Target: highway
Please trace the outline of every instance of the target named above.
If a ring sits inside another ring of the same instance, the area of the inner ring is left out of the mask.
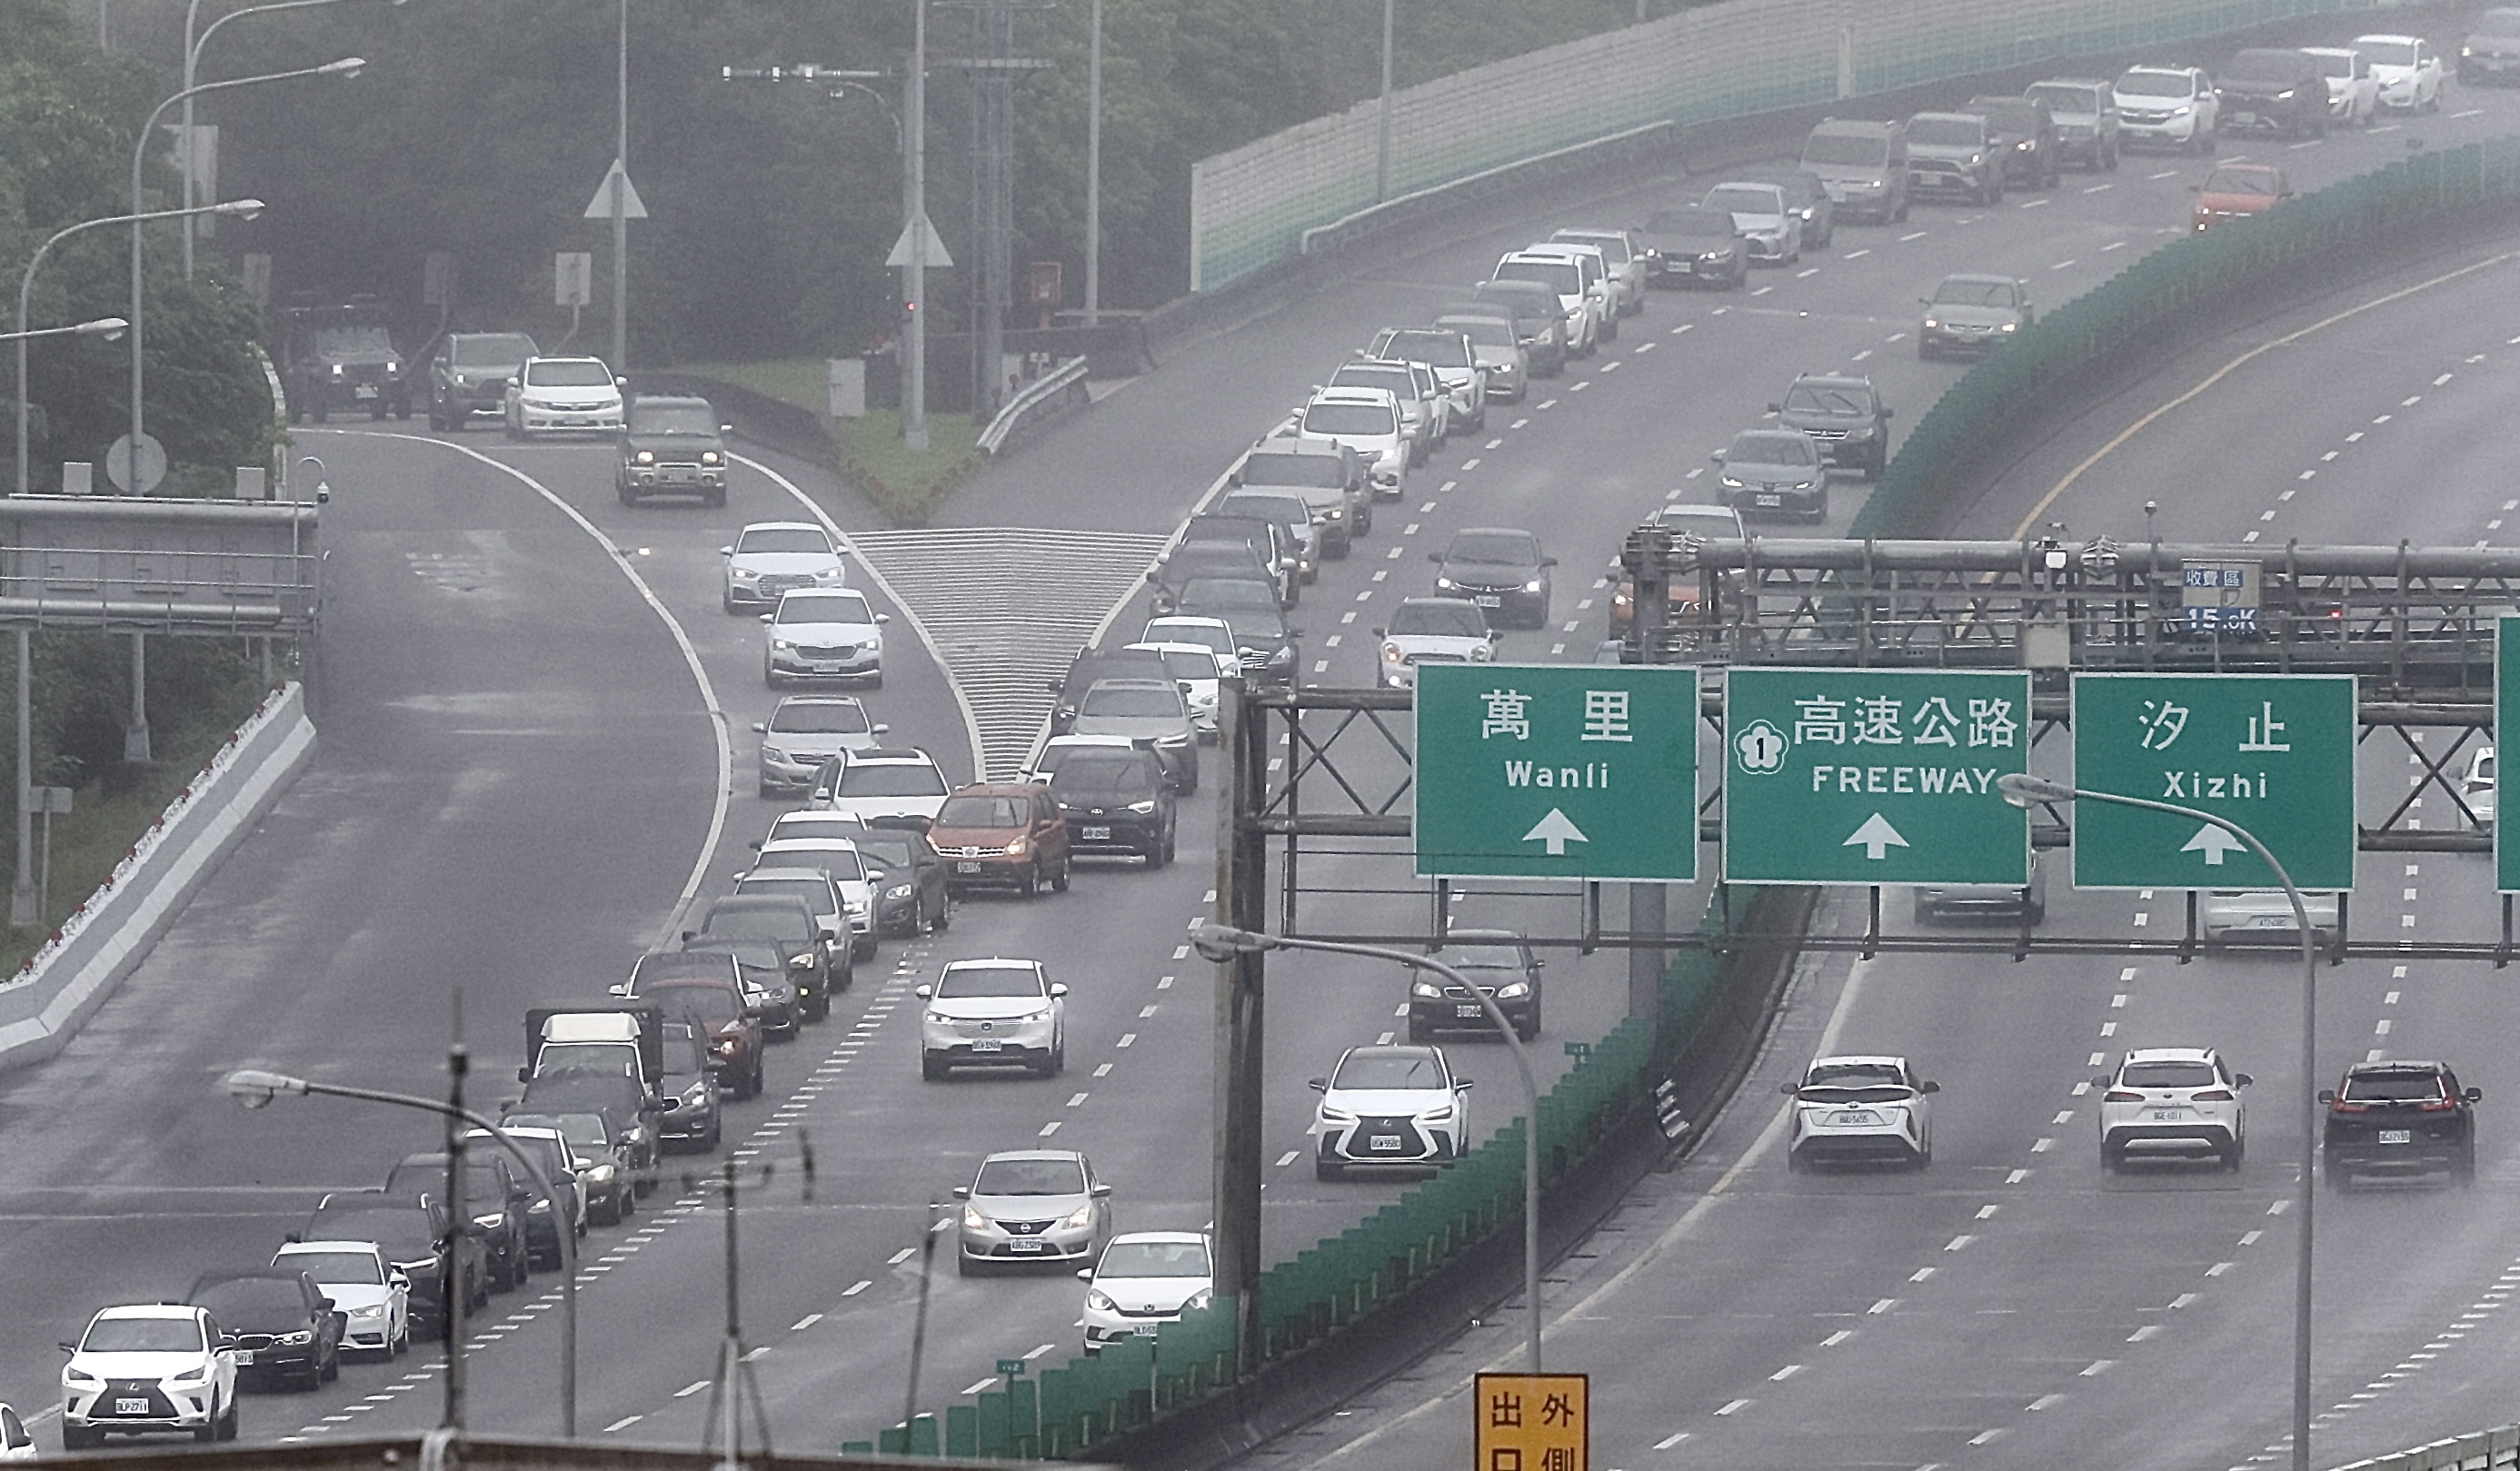
[[[458,985],[481,1099],[509,1095],[524,1005],[608,985],[693,893],[713,894],[777,809],[752,797],[749,723],[766,713],[755,624],[718,611],[716,548],[742,522],[822,511],[870,532],[835,486],[791,465],[750,461],[724,512],[612,503],[608,448],[349,429],[301,432],[336,485],[318,763],[68,1054],[0,1082],[0,1291],[25,1329],[0,1343],[0,1396],[42,1406],[66,1338],[101,1304],[177,1295],[197,1270],[257,1261],[326,1189],[369,1184],[434,1135],[427,1120],[318,1098],[244,1115],[215,1087],[237,1065],[434,1092]],[[1942,962],[1809,962],[1763,1065],[1697,1157],[1653,1181],[1551,1294],[1552,1364],[1593,1370],[1598,1464],[2014,1464],[2097,1449],[2128,1465],[2241,1464],[2282,1435],[2290,1323],[2289,1226],[2296,971],[2279,960]],[[887,947],[825,1024],[773,1053],[768,1093],[729,1115],[735,1155],[778,1169],[742,1205],[744,1336],[780,1447],[830,1449],[900,1415],[922,1222],[984,1151],[1043,1142],[1085,1148],[1116,1183],[1120,1227],[1196,1226],[1206,1219],[1212,999],[1184,932],[1211,907],[1212,803],[1186,803],[1179,867],[1084,871],[1069,895],[964,904],[947,933]],[[1922,202],[1905,227],[1859,229],[1736,296],[1659,293],[1616,342],[1438,455],[1299,608],[1312,682],[1365,683],[1380,612],[1424,585],[1423,555],[1461,525],[1531,525],[1560,558],[1554,626],[1508,638],[1508,658],[1582,657],[1600,634],[1601,570],[1622,533],[1664,498],[1709,499],[1706,459],[1802,369],[1870,371],[1909,425],[1963,367],[1913,360],[1913,300],[1949,270],[2010,270],[2052,307],[2181,230],[2200,160],[2131,156],[2122,169],[1982,210]],[[1049,592],[1082,566],[1102,586],[1376,325],[1423,319],[1510,247],[1565,223],[1629,222],[1715,177],[1501,206],[1169,360],[956,496],[948,530],[1034,526],[1028,585],[958,588],[940,537],[867,535],[866,562],[902,596],[877,716],[961,773],[1023,729],[1017,687],[968,609],[1038,593],[1050,633],[1090,635],[1089,610]],[[2168,536],[2456,543],[2495,536],[2503,491],[2480,459],[2511,362],[2508,266],[2487,266],[2273,351],[2078,481],[2039,515],[2130,538],[2156,498]],[[2494,1105],[2520,1084],[2496,1057],[2452,1055],[2487,1094],[2484,1178],[2470,1195],[2322,1197],[2322,1462],[2499,1419],[2498,1280],[2520,1250],[2493,1209],[2520,1174]],[[669,1185],[627,1226],[589,1237],[580,1431],[647,1444],[698,1444],[721,1324],[721,1235],[697,1195]],[[1272,960],[1267,1251],[1274,1260],[1379,1206],[1394,1185],[1311,1180],[1305,1078],[1396,1026],[1397,975],[1360,962]],[[2124,1045],[2199,1039],[2257,1075],[2247,1169],[2102,1177],[2078,1085]],[[1927,1176],[1786,1175],[1766,1136],[1778,1079],[1828,1047],[1908,1051],[1943,1084],[1936,1164]],[[919,1081],[910,988],[955,957],[1036,955],[1074,989],[1065,1079]],[[2444,965],[2324,971],[2325,1058],[2447,1049],[2509,1019],[2490,975]],[[989,1379],[999,1358],[1074,1352],[1073,1278],[963,1280],[939,1265],[920,1407]],[[1422,1404],[1516,1337],[1509,1315],[1266,1460],[1458,1466],[1469,1434],[1461,1401]],[[2043,449],[1955,530],[2002,536],[2096,442],[2254,343],[2495,253],[2451,243],[2452,253],[2181,358]],[[541,1276],[479,1324],[472,1423],[524,1433],[556,1430],[552,1280]],[[422,1354],[309,1394],[248,1401],[244,1435],[257,1441],[433,1424],[436,1373]],[[2224,156],[2279,156],[2304,189],[2377,165],[2418,132],[2434,148],[2520,128],[2520,101],[2452,88],[2444,115],[2303,147],[2231,142]],[[2365,860],[2356,923],[2435,925],[2474,932],[2491,910],[2482,859]],[[1609,1028],[1625,1001],[1624,958],[1552,953],[1545,1057]],[[2175,904],[2054,886],[2048,925],[2079,934],[2170,921]],[[1461,1044],[1482,1132],[1512,1112],[1500,1049]],[[1460,922],[1543,923],[1536,902],[1472,896]],[[1359,859],[1309,868],[1324,884],[1395,884],[1397,865]],[[2374,795],[2406,770],[2375,742],[2362,776]],[[1862,502],[1840,481],[1831,525]]]

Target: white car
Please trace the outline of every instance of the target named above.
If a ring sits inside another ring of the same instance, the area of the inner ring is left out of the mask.
[[[410,1343],[409,1281],[374,1241],[314,1241],[287,1243],[276,1252],[272,1267],[303,1271],[346,1318],[340,1346],[346,1352],[365,1352],[387,1358],[406,1352]]]
[[[722,606],[730,613],[752,608],[775,608],[783,595],[792,591],[844,586],[846,579],[845,561],[823,526],[808,522],[761,522],[744,525],[734,544],[718,549],[723,561]]]
[[[2379,108],[2392,111],[2438,111],[2445,67],[2442,56],[2423,38],[2397,34],[2359,35],[2349,44],[2367,58],[2377,84]]]
[[[189,1432],[199,1441],[233,1440],[237,1435],[236,1356],[233,1341],[204,1310],[194,1306],[161,1304],[106,1308],[91,1320],[62,1370],[62,1437],[65,1449],[94,1449],[112,1433]]]
[[[767,835],[754,851],[785,839],[808,837],[834,837],[852,840],[870,829],[864,819],[853,814],[828,811],[803,810],[785,813],[775,820]]]
[[[1592,290],[1583,266],[1568,254],[1516,251],[1502,256],[1490,279],[1498,281],[1519,281],[1541,285],[1558,296],[1569,358],[1589,357],[1598,350],[1604,306],[1602,297]]]
[[[1615,280],[1605,251],[1599,245],[1554,240],[1528,245],[1522,254],[1555,256],[1578,261],[1587,295],[1595,308],[1597,339],[1603,341],[1616,340],[1620,330],[1620,318],[1625,315],[1620,285]]]
[[[1112,1235],[1095,1268],[1079,1270],[1078,1276],[1088,1283],[1082,1316],[1085,1350],[1090,1354],[1132,1337],[1153,1337],[1161,1323],[1178,1320],[1184,1312],[1205,1308],[1211,1300],[1213,1268],[1207,1236],[1192,1231],[1136,1231]]]
[[[774,892],[789,891],[788,885],[771,882],[769,876],[782,870],[822,870],[837,887],[846,917],[853,960],[873,958],[878,945],[875,927],[873,880],[853,840],[836,836],[819,835],[782,838],[763,843],[754,866],[738,884],[741,893],[744,882],[760,879],[752,888]],[[818,918],[828,917],[816,904]],[[799,887],[792,889],[802,898],[806,891]],[[833,923],[833,939],[837,938],[837,923]]]
[[[1294,434],[1303,439],[1346,445],[1364,460],[1374,495],[1383,499],[1398,499],[1410,466],[1415,463],[1414,442],[1399,400],[1390,390],[1375,388],[1327,388],[1315,394],[1294,421]]]
[[[1090,750],[1154,750],[1154,742],[1148,737],[1111,735],[1070,735],[1048,737],[1020,771],[1017,780],[1036,784],[1049,784],[1061,764],[1077,752]]]
[[[831,767],[829,788],[820,780],[808,804],[815,810],[852,815],[869,825],[925,830],[951,790],[934,759],[920,749],[880,748],[841,754]]]
[[[2379,84],[2367,58],[2361,51],[2350,47],[2308,47],[2300,49],[2318,63],[2328,88],[2330,121],[2342,124],[2367,127],[2375,121],[2379,107]]]
[[[994,958],[950,961],[934,983],[918,986],[915,993],[924,1003],[922,1019],[922,1077],[937,1081],[958,1065],[1021,1065],[1046,1078],[1062,1072],[1066,985],[1051,981],[1040,961],[1028,959]]]
[[[2287,895],[2281,890],[2207,890],[2198,904],[2199,926],[2208,941],[2272,942],[2294,948],[2299,944],[2299,925]],[[2325,944],[2336,929],[2339,908],[2336,895],[2329,892],[2304,895],[2304,907],[2319,944]]]
[[[543,432],[565,431],[619,432],[624,426],[623,381],[598,357],[553,357],[527,358],[505,391],[505,425],[510,438],[522,440]]]
[[[767,721],[754,723],[752,729],[763,736],[758,754],[758,794],[766,798],[810,788],[826,762],[845,750],[873,749],[889,728],[884,724],[872,722],[862,702],[851,696],[818,695],[783,697]]]
[[[1414,598],[1401,601],[1389,624],[1377,630],[1380,637],[1378,679],[1383,688],[1413,689],[1418,665],[1431,662],[1462,663],[1492,662],[1496,653],[1495,638],[1480,607],[1461,598]]]
[[[1932,1129],[1929,1096],[1939,1092],[1939,1084],[1917,1078],[1906,1057],[1887,1055],[1842,1055],[1815,1059],[1799,1080],[1784,1083],[1779,1090],[1794,1099],[1787,1147],[1788,1169],[1802,1172],[1818,1162],[1883,1161],[1920,1170],[1932,1162]]]
[[[1140,642],[1146,644],[1183,643],[1206,646],[1217,654],[1220,668],[1226,678],[1238,678],[1240,674],[1239,654],[1230,625],[1220,618],[1184,615],[1168,615],[1150,618],[1142,632]]]
[[[32,1436],[14,1407],[0,1402],[0,1461],[32,1460],[38,1458],[38,1451]]]
[[[1725,182],[1713,187],[1701,201],[1703,207],[1729,212],[1747,243],[1750,261],[1788,265],[1799,262],[1801,245],[1801,221],[1780,186],[1751,182]]]
[[[2094,1078],[2092,1087],[2100,1093],[2098,1124],[2103,1169],[2121,1171],[2131,1154],[2166,1151],[2187,1156],[2214,1154],[2226,1169],[2240,1169],[2245,1149],[2244,1106],[2239,1092],[2253,1082],[2248,1074],[2232,1072],[2215,1049],[2194,1048],[2131,1048],[2115,1073]]]
[[[1405,361],[1363,360],[1342,364],[1334,371],[1325,387],[1388,389],[1400,405],[1412,443],[1411,466],[1423,466],[1431,451],[1448,436],[1450,400],[1430,374],[1422,375],[1418,366]]]
[[[2220,96],[2200,67],[2138,66],[2124,71],[2112,86],[2113,101],[2120,113],[2122,146],[2164,146],[2182,152],[2214,153],[2219,125]]]
[[[1342,1179],[1350,1166],[1435,1165],[1461,1156],[1468,1142],[1467,1093],[1472,1084],[1455,1077],[1440,1047],[1417,1045],[1381,1045],[1348,1048],[1329,1077],[1310,1080],[1310,1086],[1322,1094],[1310,1133],[1317,1137],[1316,1176],[1326,1181]]]
[[[1125,646],[1126,650],[1152,652],[1162,657],[1182,691],[1199,739],[1204,743],[1214,743],[1218,734],[1218,705],[1220,682],[1235,672],[1228,664],[1229,655],[1222,655],[1206,644],[1183,643],[1140,643]]]
[[[1431,373],[1447,398],[1448,430],[1473,431],[1484,428],[1488,372],[1469,336],[1458,327],[1386,329],[1377,334],[1369,354],[1376,360],[1418,364]],[[1509,326],[1502,335],[1511,345]]]
[[[776,611],[760,616],[765,627],[764,683],[775,690],[785,678],[853,678],[876,690],[882,688],[882,626],[890,622],[890,614],[874,611],[861,592],[843,588],[795,591],[782,596]]]
[[[1553,232],[1550,243],[1590,245],[1600,251],[1611,291],[1613,304],[1620,315],[1634,315],[1644,310],[1648,274],[1642,247],[1635,232],[1623,229],[1568,228]]]
[[[2460,783],[2460,795],[2466,805],[2475,829],[2490,833],[2495,826],[2497,780],[2495,747],[2487,744],[2471,754]]]

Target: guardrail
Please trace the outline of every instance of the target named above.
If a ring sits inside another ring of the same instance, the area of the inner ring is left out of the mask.
[[[1087,356],[1075,356],[1016,392],[981,431],[977,441],[980,450],[994,458],[1020,433],[1034,431],[1085,406],[1089,401],[1085,384],[1089,363]]]
[[[2502,1471],[2506,1468],[2520,1467],[2520,1424],[2500,1426],[2435,1442],[2419,1448],[2350,1463],[2336,1471]]]

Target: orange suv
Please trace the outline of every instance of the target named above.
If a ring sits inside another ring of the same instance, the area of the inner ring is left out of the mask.
[[[1069,886],[1071,861],[1068,825],[1045,784],[980,781],[958,788],[942,804],[928,830],[928,841],[944,862],[950,890],[958,893],[988,886],[1012,887],[1029,899],[1045,884],[1063,893]]]

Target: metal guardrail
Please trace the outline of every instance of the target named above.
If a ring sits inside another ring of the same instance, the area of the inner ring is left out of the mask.
[[[1010,399],[978,436],[978,448],[993,458],[1036,417],[1046,422],[1078,408],[1084,397],[1089,358],[1079,355],[1065,361],[1058,368],[1028,384]]]
[[[2450,1438],[2400,1452],[2357,1461],[2335,1469],[2339,1471],[2499,1471],[2520,1466],[2520,1424],[2512,1424]]]

